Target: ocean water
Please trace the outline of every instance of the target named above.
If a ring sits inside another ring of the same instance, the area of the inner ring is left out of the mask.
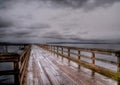
[[[105,49],[109,49],[120,50],[120,44],[55,44],[55,45],[68,46],[76,47],[85,48],[94,48]]]

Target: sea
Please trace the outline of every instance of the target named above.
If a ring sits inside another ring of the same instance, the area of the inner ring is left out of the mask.
[[[68,46],[76,47],[83,48],[94,48],[103,49],[107,49],[120,50],[120,44],[116,44],[112,43],[114,44],[52,44],[55,45]]]

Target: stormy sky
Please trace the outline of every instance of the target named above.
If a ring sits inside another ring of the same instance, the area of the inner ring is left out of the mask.
[[[3,42],[38,42],[42,43],[47,42],[67,41],[71,41],[92,40],[101,40],[120,41],[120,0],[0,0],[0,41]]]

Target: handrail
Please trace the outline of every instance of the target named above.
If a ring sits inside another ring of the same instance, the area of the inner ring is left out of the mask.
[[[106,76],[111,78],[115,80],[120,80],[120,50],[105,49],[89,48],[84,48],[72,47],[66,46],[50,45],[38,45],[41,47],[55,54],[57,54],[57,56],[59,55],[63,58],[67,58],[68,60],[68,64],[71,61],[76,62],[78,64],[78,68],[80,68],[80,66],[83,66],[92,70]],[[107,55],[109,55],[113,57],[112,55],[117,58],[117,61],[116,62],[109,60],[101,59],[97,57],[96,58],[96,54]],[[112,70],[108,68],[106,68],[102,66],[96,64],[97,61],[101,61],[103,63],[107,63],[111,65],[111,64],[116,66],[117,67],[117,71]],[[90,56],[86,56],[80,53],[83,52],[87,52],[92,54]],[[82,57],[91,60],[91,62],[84,61],[81,59]],[[71,52],[71,50],[75,50],[77,53],[77,54],[73,52]],[[77,56],[77,59],[76,57],[75,59],[73,55]],[[67,51],[64,51],[64,49],[67,49]],[[64,53],[66,52],[67,54]]]
[[[80,50],[80,51],[86,51],[86,52],[89,52],[90,51],[90,52],[100,53],[100,54],[103,53],[104,54],[104,53],[119,53],[120,52],[120,50],[115,50],[115,49],[100,49],[100,48],[80,48],[80,47],[72,47],[72,46],[58,46],[58,45],[48,45],[48,46],[55,46],[55,47],[69,48],[69,49],[74,49],[74,50],[76,49],[76,50]],[[46,45],[47,46],[47,45]]]
[[[22,84],[25,83],[25,78],[24,78],[26,74],[27,70],[26,72],[27,68],[28,62],[30,54],[31,48],[30,50],[31,46],[28,46],[25,51],[24,51],[20,57],[20,62],[19,60],[20,64],[20,75],[19,73],[20,79],[20,85],[24,85]]]

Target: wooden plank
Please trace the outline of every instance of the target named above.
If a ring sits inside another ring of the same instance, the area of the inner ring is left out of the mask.
[[[42,66],[44,67],[44,70],[48,76],[49,79],[53,85],[74,85],[74,83],[73,82],[71,82],[72,80],[68,79],[65,74],[62,74],[62,72],[60,70],[56,65],[51,62],[50,58],[48,59],[49,58],[44,56],[46,58],[42,59],[42,61],[41,61],[42,64],[46,64]],[[58,71],[59,71],[59,72]],[[62,74],[62,75],[61,75]]]
[[[39,84],[41,83],[41,85],[51,85],[51,84],[47,76],[46,77],[46,73],[44,71],[42,65],[41,67],[41,62],[39,62],[39,59],[42,57],[37,56],[40,54],[35,53],[37,54],[33,54],[33,60],[35,61],[32,61],[36,64],[36,68],[39,68],[35,70],[38,71],[40,73],[39,76],[40,79],[37,80],[41,81]],[[35,73],[34,71],[33,74]],[[34,67],[34,66],[33,65],[33,67]]]
[[[53,69],[51,63],[46,59],[48,58],[43,58],[45,59],[41,59],[40,64],[41,62],[41,65],[46,75],[51,83],[51,84],[56,85],[58,85],[59,84],[55,76],[53,75],[56,75],[56,72],[54,68]],[[42,57],[42,56],[41,55],[41,57]]]

